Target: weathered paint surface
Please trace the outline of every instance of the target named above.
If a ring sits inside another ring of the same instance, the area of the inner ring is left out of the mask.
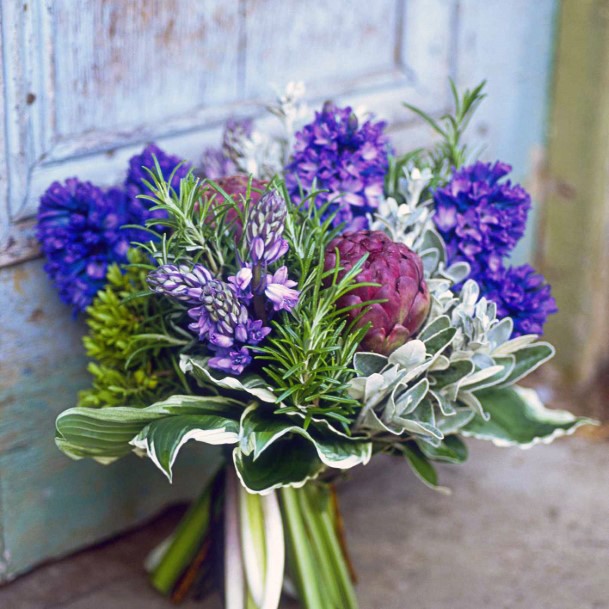
[[[530,176],[532,153],[543,146],[543,127],[555,0],[485,0],[349,0],[298,2],[294,0],[201,0],[161,1],[83,0],[77,5],[67,0],[1,0],[3,98],[0,139],[0,267],[0,289],[0,581],[48,558],[57,556],[132,525],[175,498],[195,494],[208,470],[209,455],[192,446],[172,489],[149,463],[132,458],[105,468],[92,463],[68,461],[53,446],[53,424],[56,413],[73,404],[76,391],[88,383],[80,340],[83,328],[59,302],[42,271],[40,261],[19,262],[35,256],[30,219],[39,196],[52,179],[75,175],[108,185],[121,179],[127,158],[152,138],[169,151],[196,159],[207,144],[218,139],[223,120],[231,114],[260,115],[260,103],[272,94],[271,84],[283,85],[287,80],[306,79],[313,99],[335,98],[371,109],[393,122],[392,135],[399,150],[428,143],[430,135],[399,103],[406,99],[438,114],[448,108],[448,75],[469,86],[488,76],[490,98],[473,128],[474,135],[491,141],[485,155],[513,162],[520,178]]]
[[[43,275],[40,261],[32,261],[0,273],[0,326],[2,330],[2,388],[0,392],[0,516],[2,550],[0,564],[0,580],[45,558],[110,535],[152,514],[168,501],[190,496],[198,491],[216,459],[215,455],[208,452],[181,460],[182,469],[173,486],[147,461],[133,456],[105,468],[89,461],[72,462],[54,447],[54,419],[59,412],[74,403],[76,392],[86,385],[85,360],[81,343],[82,324],[73,320]]]

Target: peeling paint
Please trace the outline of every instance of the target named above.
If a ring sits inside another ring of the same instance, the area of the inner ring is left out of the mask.
[[[24,295],[23,284],[28,278],[28,272],[25,266],[22,265],[17,267],[13,270],[12,277],[13,288],[16,293],[22,296]]]

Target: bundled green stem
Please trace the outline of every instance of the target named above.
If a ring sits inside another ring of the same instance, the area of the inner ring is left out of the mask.
[[[358,609],[349,568],[339,535],[338,517],[329,485],[321,483],[310,483],[299,489],[288,487],[264,496],[250,493],[241,486],[233,468],[229,465],[216,475],[189,509],[172,536],[153,552],[149,561],[151,569],[150,578],[154,587],[165,595],[180,601],[189,592],[192,582],[202,578],[191,574],[192,568],[210,572],[210,562],[219,558],[208,550],[214,536],[222,535],[224,539],[225,605],[227,609],[277,609],[284,580],[284,561],[287,555],[287,568],[304,609]],[[221,514],[223,525],[219,527],[214,514]],[[195,562],[203,550],[203,565]]]
[[[289,562],[300,597],[306,609],[357,609],[358,605],[348,566],[337,532],[337,526],[329,489],[323,484],[309,483],[300,489],[286,487],[281,489],[282,505],[287,531],[289,554]]]

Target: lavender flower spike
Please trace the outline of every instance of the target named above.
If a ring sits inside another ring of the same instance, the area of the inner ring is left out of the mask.
[[[192,269],[185,265],[163,265],[156,270],[150,273],[147,279],[149,285],[155,292],[169,296],[178,300],[192,304],[200,304],[204,286],[213,279],[211,273],[202,265],[196,264]]]
[[[261,199],[250,207],[246,225],[246,237],[253,263],[269,264],[277,260],[288,251],[288,243],[282,238],[287,214],[286,202],[277,190],[271,190],[263,195]]]
[[[225,348],[232,347],[235,341],[243,342],[247,341],[247,324],[249,317],[247,309],[239,300],[229,284],[213,279],[203,286],[200,300],[201,306],[189,310],[189,316],[195,320],[188,328],[198,333],[200,340],[207,340],[214,346]]]

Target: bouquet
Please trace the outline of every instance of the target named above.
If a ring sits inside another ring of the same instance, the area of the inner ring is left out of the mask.
[[[505,261],[524,232],[531,201],[525,189],[508,181],[509,165],[471,160],[462,136],[482,96],[483,85],[459,95],[453,85],[454,113],[436,119],[409,105],[439,135],[435,147],[396,154],[387,136],[385,123],[329,102],[311,115],[298,85],[291,85],[270,109],[280,128],[261,130],[250,121],[232,120],[226,126],[221,149],[206,150],[200,162],[190,165],[152,145],[132,160],[123,186],[103,189],[75,178],[52,184],[41,200],[37,230],[50,274],[63,300],[85,313],[89,331],[84,339],[93,384],[79,396],[78,405],[58,415],[55,443],[67,456],[109,463],[132,452],[149,458],[171,482],[173,465],[185,443],[193,441],[221,447],[222,463],[173,534],[151,553],[146,563],[154,587],[177,601],[223,587],[226,609],[277,609],[282,592],[295,595],[306,609],[354,609],[358,605],[334,483],[381,452],[403,460],[425,484],[441,491],[433,462],[463,463],[467,456],[466,436],[505,446],[547,443],[587,422],[566,412],[545,409],[534,389],[519,386],[522,379],[553,356],[553,346],[540,340],[546,318],[557,310],[549,286],[530,266],[509,267]]]

